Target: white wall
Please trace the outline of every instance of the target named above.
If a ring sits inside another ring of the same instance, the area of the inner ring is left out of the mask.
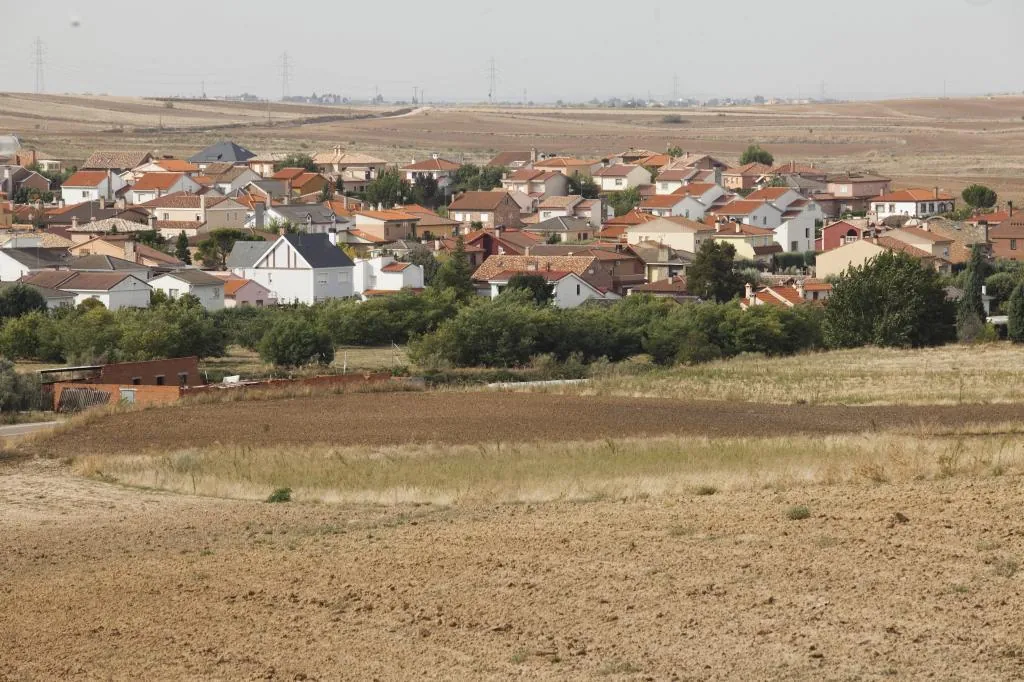
[[[6,282],[15,281],[30,273],[30,269],[8,255],[3,253],[3,249],[0,247],[0,281]]]
[[[110,310],[115,310],[126,307],[143,308],[149,308],[151,288],[145,283],[133,277],[129,277],[119,283],[110,292],[90,292],[70,290],[75,294],[75,305],[79,304],[86,300],[93,299],[99,300]]]
[[[190,294],[196,297],[206,310],[219,310],[225,308],[223,285],[215,286],[194,286],[171,275],[165,275],[152,279],[149,283],[152,288],[161,291],[171,298],[177,298],[186,294]]]
[[[785,252],[801,252],[814,250],[815,236],[815,228],[814,219],[809,217],[801,217],[786,222],[774,229],[774,242],[782,246]],[[793,242],[797,242],[797,247],[793,249]]]

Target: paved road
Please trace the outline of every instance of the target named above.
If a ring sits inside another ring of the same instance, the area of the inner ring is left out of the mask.
[[[41,422],[4,426],[0,427],[0,438],[20,438],[36,432],[48,430],[55,428],[60,422],[58,421],[49,421],[47,422]]]

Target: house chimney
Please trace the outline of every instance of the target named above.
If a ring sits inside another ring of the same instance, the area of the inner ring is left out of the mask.
[[[714,179],[716,185],[721,186],[723,181],[722,176],[722,170],[720,166],[716,166],[714,170]]]
[[[1007,202],[1008,211],[1008,215],[1012,218],[1013,214],[1013,204],[1012,200]]]
[[[106,208],[106,198],[102,196],[99,199],[99,209],[101,210],[105,210]]]
[[[495,241],[499,241],[501,239],[502,231],[501,226],[495,226],[493,230],[493,236]]]
[[[530,160],[532,164],[537,162],[538,154],[537,148],[535,146],[531,148],[530,156]]]
[[[202,212],[202,216],[203,220],[206,220],[206,194],[201,194],[200,197],[200,211]]]
[[[328,231],[328,239],[332,245],[337,246],[338,242],[338,236],[337,229],[332,227]]]
[[[151,214],[148,219],[149,229],[152,230],[156,230],[156,224],[157,218],[155,214]]]
[[[805,290],[804,283],[805,282],[801,281],[796,284],[796,290],[799,298],[804,299],[805,297]]]
[[[78,223],[77,216],[72,216],[71,227],[72,231],[73,230],[77,229],[78,225]]]
[[[435,152],[431,154],[431,158],[434,160],[438,160],[439,158],[439,154]]]
[[[265,221],[265,214],[266,206],[264,202],[254,202],[254,210],[255,228],[262,231],[264,229]]]
[[[735,224],[735,232],[738,234],[742,233],[741,232],[741,225],[738,221]]]
[[[939,188],[936,186],[934,189],[934,198],[937,200],[939,197]]]
[[[133,238],[130,238],[125,241],[124,248],[124,254],[125,260],[135,263],[137,260],[136,244]]]
[[[745,284],[745,297],[753,303],[754,298],[754,294],[752,285],[749,282]]]

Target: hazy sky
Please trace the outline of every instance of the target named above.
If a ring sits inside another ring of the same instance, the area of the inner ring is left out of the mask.
[[[489,89],[488,60],[495,58],[498,75],[496,98],[540,101],[639,96],[671,97],[676,74],[680,96],[818,95],[823,80],[829,97],[857,99],[941,95],[944,81],[950,95],[1024,90],[1021,67],[1024,49],[1014,30],[1024,16],[1021,0],[663,0],[628,2],[606,0],[497,4],[487,0],[386,0],[283,3],[279,0],[147,2],[115,0],[29,2],[0,0],[0,91],[31,91],[35,89],[34,38],[43,39],[46,92],[86,92],[131,95],[199,95],[202,81],[211,97],[244,92],[281,97],[282,54],[287,50],[291,63],[290,94],[333,92],[354,98],[373,97],[375,85],[387,99],[409,99],[414,86],[426,88],[427,99],[485,100]]]

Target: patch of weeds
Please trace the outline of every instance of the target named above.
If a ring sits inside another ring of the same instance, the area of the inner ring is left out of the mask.
[[[208,548],[204,548],[199,552],[199,556],[212,556],[214,553],[211,549],[207,547]]]
[[[971,586],[964,584],[954,584],[950,586],[950,592],[956,594],[969,594],[971,591]]]
[[[808,518],[812,515],[810,509],[804,505],[796,505],[791,507],[787,510],[786,515],[789,520],[803,520]]]
[[[991,471],[991,476],[998,477],[1003,475],[1006,473],[1006,469],[1004,465],[1000,463],[997,463],[992,466]]]
[[[815,541],[815,545],[819,548],[825,549],[826,548],[830,548],[836,546],[840,544],[840,539],[830,536],[826,536],[824,535],[819,537]]]
[[[639,673],[641,670],[638,666],[628,661],[614,661],[603,666],[598,670],[598,674],[606,676],[610,675]]]
[[[292,489],[286,487],[275,489],[266,500],[267,503],[282,503],[291,502]]]
[[[520,649],[513,654],[510,658],[510,662],[514,664],[522,664],[527,660],[529,655],[527,651],[523,649]]]
[[[699,496],[709,496],[714,495],[720,491],[717,487],[710,485],[699,485],[695,490],[695,494]]]
[[[673,526],[668,529],[668,535],[671,537],[685,537],[692,536],[695,532],[693,528],[688,526]]]
[[[889,480],[884,468],[880,463],[868,463],[855,468],[854,473],[858,476],[872,482],[880,484],[888,482]]]
[[[993,551],[999,549],[1002,545],[999,541],[981,541],[976,544],[976,549],[983,552],[988,551]]]
[[[1001,558],[993,562],[993,570],[997,576],[1007,578],[1013,577],[1019,569],[1019,564],[1017,560],[1012,558]]]

